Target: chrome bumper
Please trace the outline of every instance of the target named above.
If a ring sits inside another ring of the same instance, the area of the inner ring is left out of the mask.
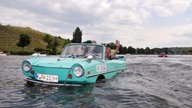
[[[30,78],[24,78],[25,81],[27,81],[37,84],[45,85],[56,86],[85,86],[81,84],[61,84],[57,83],[43,82],[34,80]]]

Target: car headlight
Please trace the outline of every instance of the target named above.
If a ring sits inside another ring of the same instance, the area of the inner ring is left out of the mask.
[[[24,71],[28,71],[31,70],[31,64],[29,62],[25,62],[23,65],[23,69]]]
[[[77,77],[81,77],[84,73],[84,69],[80,66],[76,66],[73,71],[74,75]]]

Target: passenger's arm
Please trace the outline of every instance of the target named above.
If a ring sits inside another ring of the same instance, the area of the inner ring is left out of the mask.
[[[116,40],[116,48],[114,52],[112,53],[111,54],[111,58],[114,58],[118,51],[119,51],[120,45],[120,41],[118,40]]]

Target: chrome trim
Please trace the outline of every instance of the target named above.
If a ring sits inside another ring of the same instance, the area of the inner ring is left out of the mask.
[[[47,68],[51,68],[64,69],[71,69],[67,67],[68,68],[64,67],[60,66],[62,67],[52,67],[40,66],[38,64],[36,65],[31,65],[34,67],[38,67]]]
[[[84,86],[80,84],[61,84],[57,83],[43,82],[39,81],[31,79],[32,78],[24,78],[25,81],[28,81],[33,83],[45,85],[58,86]]]
[[[127,68],[122,68],[120,69],[112,70],[101,73],[89,75],[85,78],[87,78],[97,76],[103,74],[105,74],[117,71],[122,70],[122,71],[126,69]]]

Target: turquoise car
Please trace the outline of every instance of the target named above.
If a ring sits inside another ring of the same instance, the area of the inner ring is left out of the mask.
[[[58,57],[53,57],[49,56],[45,57],[35,57],[28,59],[24,60],[22,63],[22,70],[24,75],[28,77],[24,79],[29,83],[32,83],[52,85],[79,85],[95,83],[103,79],[107,79],[111,78],[117,74],[118,73],[123,72],[126,68],[126,66],[125,57],[121,55],[115,59],[111,60],[106,59],[105,54],[105,47],[104,45],[96,44],[76,43],[72,43],[65,46],[60,56]]]

